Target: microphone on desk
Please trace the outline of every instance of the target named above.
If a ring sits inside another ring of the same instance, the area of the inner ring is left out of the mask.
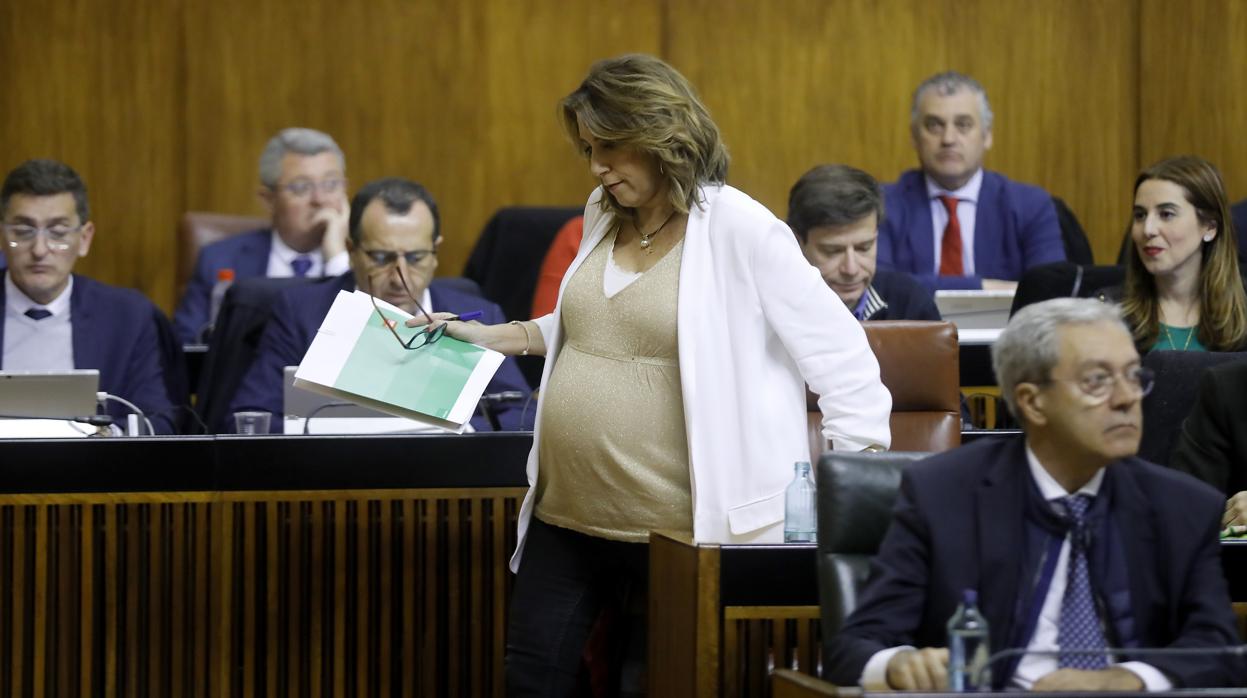
[[[1058,657],[1062,655],[1091,656],[1101,656],[1111,660],[1116,655],[1128,655],[1132,657],[1142,658],[1150,656],[1156,657],[1201,656],[1247,657],[1247,645],[1225,645],[1209,647],[1103,648],[1097,649],[1059,649],[1044,650],[1025,648],[1013,648],[999,651],[991,655],[975,674],[975,685],[980,685],[985,676],[989,676],[991,667],[1001,660],[1029,655]],[[1231,695],[1247,695],[1247,688]]]
[[[321,411],[332,408],[349,407],[357,407],[357,403],[345,401],[340,401],[336,402],[331,402],[320,405],[315,408],[308,414],[304,420],[302,430],[302,435],[310,435],[309,426],[312,419],[318,415]]]

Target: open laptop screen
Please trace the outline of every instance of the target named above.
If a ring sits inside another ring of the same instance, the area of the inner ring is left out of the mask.
[[[0,371],[0,416],[15,418],[69,419],[95,414],[97,410],[99,383],[99,371],[94,369],[56,371]]]

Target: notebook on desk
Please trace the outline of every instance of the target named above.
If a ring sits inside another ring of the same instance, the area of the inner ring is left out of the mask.
[[[1014,291],[956,290],[938,290],[935,295],[935,301],[942,318],[955,324],[959,330],[977,329],[1001,329],[1007,324],[1014,295]]]

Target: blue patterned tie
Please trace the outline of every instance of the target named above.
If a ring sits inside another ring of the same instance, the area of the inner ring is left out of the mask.
[[[53,314],[51,311],[41,308],[31,308],[26,310],[24,314],[31,319],[38,321],[49,317]]]
[[[1063,501],[1073,525],[1071,529],[1067,584],[1062,602],[1058,625],[1058,647],[1062,649],[1102,650],[1107,646],[1097,613],[1089,575],[1086,546],[1086,514],[1093,500],[1087,495],[1077,494],[1066,497]],[[1058,662],[1058,667],[1091,670],[1107,668],[1107,660],[1104,655],[1068,654],[1061,653]]]
[[[305,277],[308,273],[313,264],[312,259],[306,256],[297,256],[290,264],[293,272],[296,277]]]

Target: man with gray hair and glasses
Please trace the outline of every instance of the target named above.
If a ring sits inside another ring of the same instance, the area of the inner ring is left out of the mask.
[[[933,291],[939,289],[1013,290],[1025,269],[1066,259],[1055,207],[1050,194],[1035,186],[1019,183],[983,168],[983,157],[992,145],[993,115],[984,88],[971,77],[952,71],[930,77],[915,89],[911,110],[911,133],[921,169],[904,172],[897,182],[884,187],[886,214],[880,228],[879,265],[884,269],[911,273]]]
[[[259,159],[260,198],[271,214],[271,227],[234,236],[207,246],[200,251],[192,277],[175,313],[174,324],[179,340],[188,343],[200,340],[209,321],[211,291],[222,269],[231,269],[235,280],[261,276],[278,277],[330,277],[345,273],[349,266],[345,244],[349,211],[344,157],[341,149],[328,134],[305,128],[286,128],[269,140]]]
[[[1026,306],[1013,317],[993,348],[993,363],[1006,404],[1022,426],[1023,435],[985,439],[913,464],[903,475],[893,517],[857,606],[831,644],[824,675],[835,683],[877,690],[945,690],[948,682],[947,624],[970,589],[990,630],[990,653],[1019,649],[989,666],[993,689],[1150,691],[1242,685],[1242,659],[1216,650],[1239,643],[1218,545],[1224,495],[1190,476],[1135,458],[1142,430],[1141,400],[1154,384],[1116,307],[1091,299],[1063,298]],[[1142,648],[1198,648],[1145,654]]]

